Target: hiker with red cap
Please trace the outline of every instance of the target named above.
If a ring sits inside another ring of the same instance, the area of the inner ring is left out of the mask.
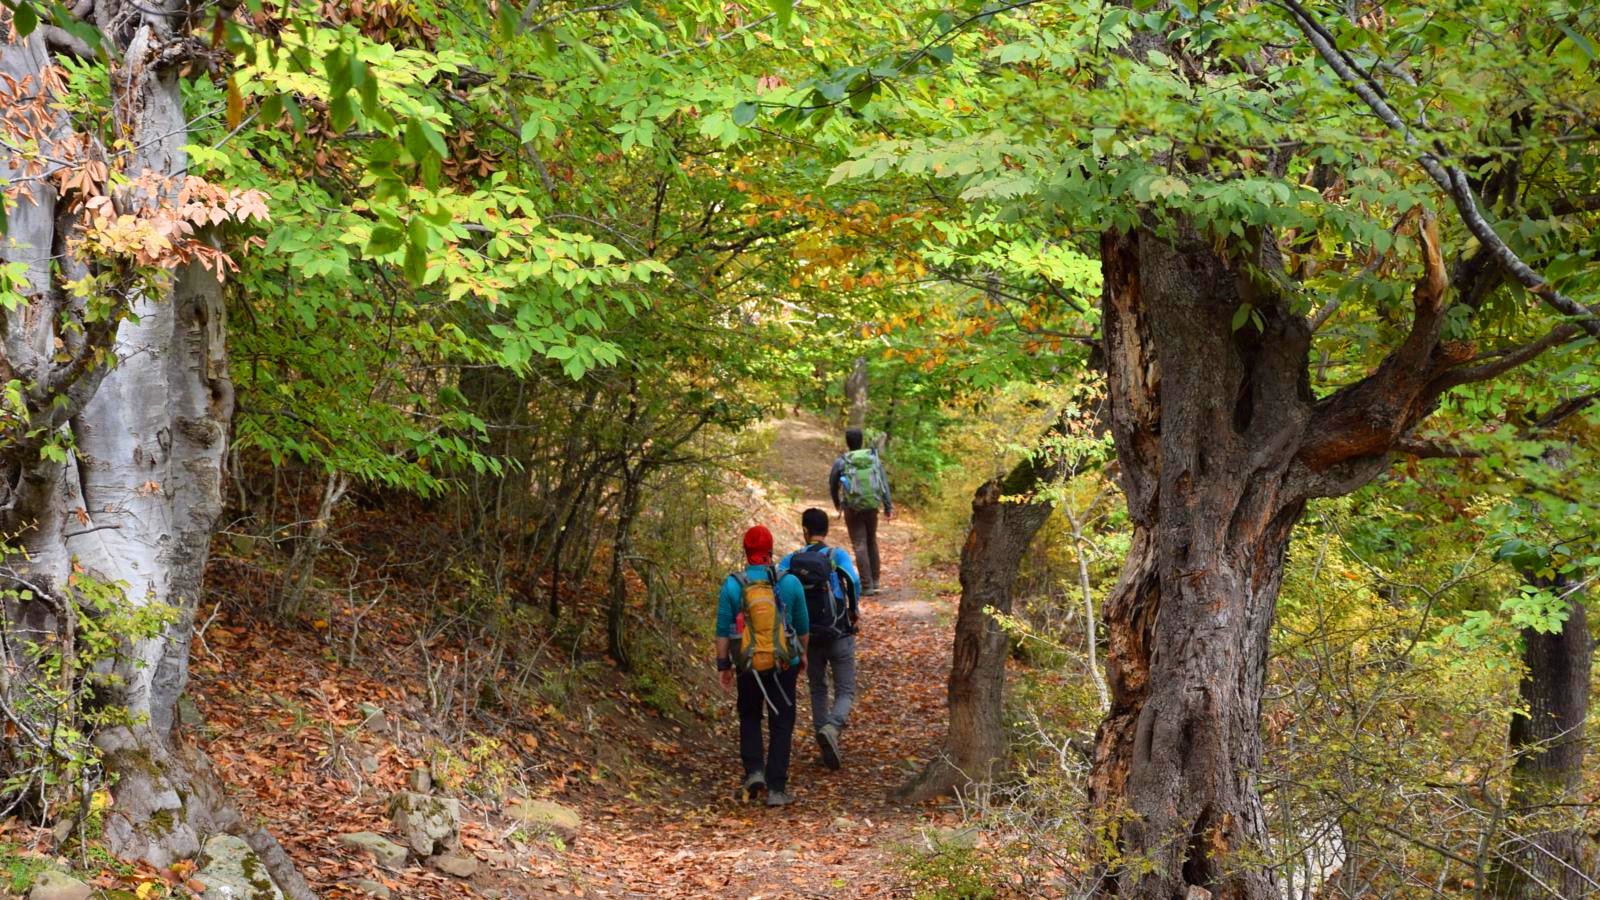
[[[780,575],[773,563],[773,538],[767,527],[756,525],[744,533],[743,546],[747,564],[743,571],[730,574],[721,587],[716,626],[717,669],[724,691],[736,691],[740,733],[740,754],[745,774],[735,799],[752,802],[764,793],[767,807],[781,807],[794,801],[786,788],[796,710],[797,675],[805,669],[810,626],[804,588],[793,575]],[[768,720],[768,744],[763,748],[762,719]]]

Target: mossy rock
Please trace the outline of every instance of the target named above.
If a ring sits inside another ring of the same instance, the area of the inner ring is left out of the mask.
[[[405,865],[408,853],[406,848],[372,832],[356,832],[339,836],[339,842],[345,846],[365,852],[372,856],[378,864],[391,869],[398,869]]]
[[[552,801],[519,797],[514,799],[504,808],[505,817],[526,826],[530,831],[542,831],[555,834],[570,845],[577,837],[582,821],[581,815],[574,809]]]
[[[27,900],[87,900],[92,896],[93,890],[86,884],[61,871],[46,868],[34,876],[31,887],[27,895]]]
[[[395,829],[418,856],[427,857],[446,852],[459,846],[460,802],[453,798],[444,798],[416,792],[399,792],[391,798],[389,809]]]
[[[244,840],[232,835],[218,835],[209,839],[204,846],[195,878],[206,886],[201,896],[207,900],[283,900],[283,894],[270,877],[260,859]]]

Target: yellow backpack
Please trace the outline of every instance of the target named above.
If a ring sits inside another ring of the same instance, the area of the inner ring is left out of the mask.
[[[764,672],[785,669],[790,665],[798,642],[789,621],[787,608],[777,590],[778,574],[774,567],[767,566],[767,581],[751,580],[744,571],[734,573],[742,591],[742,611],[737,615],[738,648],[734,663],[742,671]]]

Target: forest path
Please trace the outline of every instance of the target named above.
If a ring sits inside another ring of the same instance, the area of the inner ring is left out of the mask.
[[[887,897],[896,894],[896,853],[919,838],[918,828],[930,811],[890,804],[886,794],[908,777],[913,762],[931,751],[942,736],[949,655],[949,599],[939,597],[931,579],[919,573],[914,551],[923,535],[915,521],[899,516],[879,524],[883,591],[863,600],[856,707],[842,742],[843,770],[827,771],[818,758],[803,674],[789,785],[798,802],[784,810],[738,804],[731,798],[740,778],[732,697],[724,717],[685,740],[678,757],[684,765],[653,799],[612,811],[587,831],[569,862],[585,897],[748,900]],[[837,433],[810,419],[790,418],[773,423],[773,444],[764,468],[782,496],[769,497],[789,518],[768,523],[781,549],[799,544],[798,514],[809,505],[832,510],[826,495],[829,467],[840,449]],[[836,522],[829,543],[849,547],[842,522]]]

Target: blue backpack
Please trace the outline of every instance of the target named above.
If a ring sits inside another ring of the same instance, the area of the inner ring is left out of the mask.
[[[809,547],[790,555],[787,571],[796,578],[804,588],[812,635],[823,640],[855,634],[851,613],[854,607],[854,598],[841,597],[834,588],[835,580],[847,592],[852,582],[840,570],[831,547],[824,546],[814,549]]]

